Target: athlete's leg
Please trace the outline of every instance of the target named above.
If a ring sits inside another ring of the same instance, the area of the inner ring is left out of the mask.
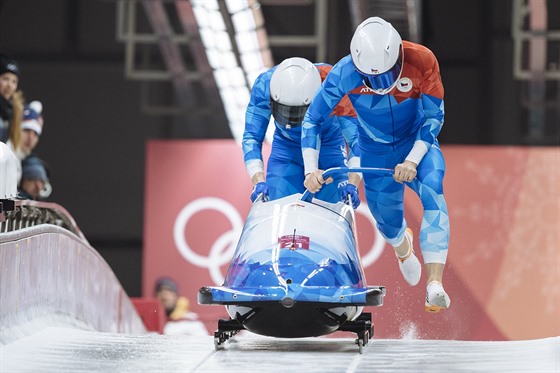
[[[443,191],[443,180],[445,172],[445,163],[440,148],[435,144],[429,151],[420,163],[417,169],[417,178],[408,185],[418,194],[424,209],[420,233],[420,244],[425,264],[434,263],[444,265],[446,261],[448,249],[450,227],[447,206]]]
[[[424,260],[427,277],[427,285],[425,309],[429,312],[437,312],[450,306],[450,299],[443,287],[443,272],[447,257],[450,231],[448,212],[443,190],[443,179],[445,172],[445,162],[437,142],[430,149],[417,168],[417,178],[409,184],[419,197],[422,203],[424,211],[420,234],[420,244]]]
[[[399,267],[406,281],[414,287],[420,280],[422,267],[413,250],[413,235],[411,230],[407,229],[407,225],[404,215],[404,193],[405,185],[395,181],[391,175],[379,175],[364,173],[364,187],[368,206],[377,223],[377,228],[388,243],[392,245],[398,258]],[[362,167],[393,168],[404,159],[412,144],[408,147],[404,146],[397,150],[392,147],[375,151],[362,148]]]
[[[393,246],[398,259],[399,268],[405,279],[411,286],[417,285],[420,280],[422,267],[418,259],[414,253],[412,244],[413,240],[412,230],[408,229],[404,216],[404,184],[396,183],[391,176],[377,176],[369,177],[364,174],[364,184],[368,206],[377,223],[377,227],[387,242]]]
[[[301,193],[305,190],[303,185],[304,175],[303,161],[301,153],[301,149],[298,143],[280,139],[279,137],[275,137],[267,166],[267,171],[266,182],[269,189],[269,196],[270,200],[278,199],[292,194]]]
[[[404,216],[404,193],[405,185],[395,181],[392,176],[385,173],[363,173],[364,189],[368,207],[377,223],[377,227],[379,231],[388,243],[395,247],[399,247],[404,240],[405,232],[407,226]],[[369,168],[386,168],[393,169],[404,155],[404,150],[398,152],[392,148],[370,149],[361,145],[361,166]]]
[[[392,176],[364,174],[364,188],[368,207],[377,223],[377,227],[387,242],[394,246],[399,246],[404,237],[406,224],[404,218],[404,185],[395,182]]]

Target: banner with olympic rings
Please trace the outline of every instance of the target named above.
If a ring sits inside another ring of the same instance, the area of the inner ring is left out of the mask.
[[[444,184],[451,225],[450,249],[444,275],[444,284],[452,299],[452,308],[439,314],[429,314],[423,310],[425,291],[425,272],[419,285],[411,287],[402,279],[393,249],[384,242],[366,205],[362,186],[360,192],[362,203],[356,212],[358,244],[368,285],[386,285],[387,293],[384,306],[367,308],[365,312],[372,312],[376,338],[460,339],[465,340],[501,340],[558,336],[558,291],[549,299],[528,294],[517,299],[515,290],[507,279],[511,277],[504,263],[514,264],[515,276],[512,280],[537,286],[543,285],[531,277],[534,271],[545,273],[543,281],[557,286],[560,275],[553,262],[531,261],[525,267],[515,265],[516,259],[507,251],[521,243],[514,240],[525,229],[519,224],[514,224],[518,205],[530,203],[524,200],[547,195],[558,208],[558,178],[543,178],[541,165],[555,163],[558,177],[559,148],[484,147],[442,146],[447,166]],[[228,317],[222,306],[199,306],[196,301],[198,288],[207,285],[221,285],[251,204],[249,197],[253,187],[244,166],[242,150],[233,140],[154,140],[147,143],[144,224],[143,281],[143,296],[152,297],[156,278],[167,275],[177,281],[180,293],[190,299],[190,310],[197,313],[210,332],[216,328],[218,317]],[[408,187],[405,193],[405,216],[414,233],[415,250],[421,261],[418,237],[422,218],[422,207],[416,195]],[[558,218],[543,206],[546,218],[531,226],[543,237],[539,242],[546,242],[558,227]],[[542,315],[536,320],[523,312],[520,303],[529,297],[534,312],[536,302]],[[263,152],[267,155],[271,148],[266,143]],[[532,206],[540,206],[542,202],[534,200]],[[515,316],[523,316],[526,321],[520,322]],[[507,180],[498,185],[492,180]],[[534,178],[539,178],[539,183],[530,183]],[[553,249],[558,258],[558,245]],[[496,288],[500,284],[505,293]],[[530,256],[540,255],[533,251]]]

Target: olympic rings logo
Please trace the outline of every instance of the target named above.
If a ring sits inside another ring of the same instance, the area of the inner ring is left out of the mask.
[[[175,221],[173,231],[175,244],[179,252],[189,263],[202,268],[207,268],[210,276],[215,285],[220,285],[223,283],[225,278],[220,269],[220,267],[230,262],[233,256],[239,238],[242,231],[244,222],[236,208],[228,202],[222,199],[213,197],[205,197],[193,201],[185,206],[179,213]],[[196,214],[205,210],[215,210],[225,215],[232,227],[229,231],[223,233],[213,244],[207,256],[200,255],[193,250],[188,243],[184,233],[189,220]],[[375,235],[373,243],[369,250],[366,254],[361,256],[363,268],[366,268],[375,263],[380,256],[386,243],[377,228],[376,223],[368,209],[362,204],[356,211],[357,214],[363,215],[372,226]]]
[[[243,222],[236,208],[226,201],[213,197],[204,197],[196,200],[188,204],[181,210],[176,219],[174,225],[174,238],[175,244],[181,254],[187,261],[196,266],[208,269],[211,278],[215,284],[220,285],[224,282],[224,277],[219,268],[230,261],[232,257],[243,226]],[[204,210],[215,210],[223,213],[230,222],[232,227],[230,231],[224,233],[215,241],[210,250],[208,256],[203,256],[193,251],[186,240],[184,232],[190,218],[199,212]]]

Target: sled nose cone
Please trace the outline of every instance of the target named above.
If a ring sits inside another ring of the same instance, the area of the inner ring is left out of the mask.
[[[290,308],[294,306],[295,302],[292,298],[288,297],[286,297],[281,300],[281,304],[286,308]]]

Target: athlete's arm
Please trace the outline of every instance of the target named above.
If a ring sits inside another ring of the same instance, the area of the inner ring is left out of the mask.
[[[347,164],[349,168],[353,168],[360,167],[360,152],[358,144],[358,125],[359,125],[355,111],[348,97],[346,94],[335,108],[334,113],[337,117],[341,131],[348,148],[348,160]],[[362,175],[359,173],[351,173],[348,175],[350,183],[359,186]]]
[[[440,132],[444,121],[444,90],[440,74],[439,64],[434,54],[426,48],[427,53],[423,54],[422,58],[424,66],[424,73],[421,88],[421,99],[426,119],[419,131],[414,145],[406,160],[418,165],[436,139]]]
[[[340,80],[340,73],[336,64],[326,78],[307,111],[302,124],[302,135],[301,142],[305,171],[306,174],[316,171],[318,168],[318,160],[321,141],[321,125],[322,125],[345,94],[339,86]]]
[[[262,73],[256,80],[253,86],[245,117],[245,127],[242,140],[242,147],[246,169],[254,185],[265,180],[264,168],[262,152],[262,146],[270,120],[271,115],[270,100],[268,87],[270,74]]]

